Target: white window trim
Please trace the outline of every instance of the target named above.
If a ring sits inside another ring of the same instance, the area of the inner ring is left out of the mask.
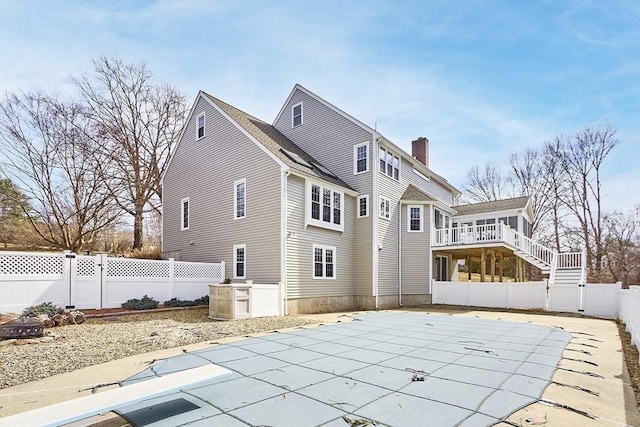
[[[393,162],[392,164],[392,173],[390,176],[387,172],[388,168],[388,163],[385,157],[384,161],[385,165],[385,171],[380,171],[379,166],[379,162],[376,168],[378,168],[378,172],[394,180],[400,182],[401,172],[402,157],[389,150],[388,150],[381,146],[379,150],[384,150],[386,154],[390,154],[392,157],[392,162],[395,159],[398,159],[398,179],[395,178],[393,172],[394,168],[393,167]],[[378,162],[381,160],[378,158]]]
[[[369,141],[364,142],[359,144],[354,145],[353,152],[353,174],[356,175],[365,173],[369,172],[370,154],[369,145]],[[358,148],[362,147],[366,147],[366,166],[364,171],[358,171],[357,169],[358,157],[357,159]]]
[[[408,205],[407,208],[407,232],[415,233],[418,232],[423,232],[424,230],[424,210],[423,206],[419,205]],[[413,208],[418,208],[420,217],[419,218],[419,226],[420,224],[419,230],[412,230],[411,227],[411,209]]]
[[[233,202],[234,210],[234,220],[246,218],[247,214],[247,193],[246,178],[240,180],[234,181],[234,198]],[[244,184],[244,215],[239,217],[237,210],[237,202],[238,184]]]
[[[191,206],[190,201],[188,196],[187,198],[185,198],[181,199],[180,208],[180,224],[181,230],[188,230],[190,226],[190,210]],[[184,215],[184,207],[185,201],[187,204],[187,225],[185,228],[184,224],[185,220]]]
[[[233,248],[233,278],[236,279],[246,279],[247,271],[247,255],[246,244],[240,244],[238,245],[234,245]],[[243,249],[244,251],[244,275],[242,276],[238,276],[236,275],[237,271],[237,250],[239,249]]]
[[[337,264],[336,247],[322,245],[312,244],[312,278],[315,280],[336,280],[337,272]],[[315,276],[315,253],[316,249],[323,249],[323,276]],[[333,277],[326,277],[326,249],[333,251]]]
[[[357,197],[357,218],[362,218],[369,217],[370,206],[369,199],[369,195],[362,195]],[[360,215],[360,202],[362,199],[366,200],[366,214],[364,215]]]
[[[303,103],[302,101],[295,104],[291,107],[291,122],[292,128],[294,128],[300,126],[304,123],[304,110]],[[294,110],[296,106],[300,106],[300,124],[296,125],[294,123]]]
[[[204,111],[196,117],[196,140],[200,140],[206,136],[206,115]],[[204,119],[203,124],[203,133],[202,137],[198,136],[199,126],[199,120],[201,116]]]
[[[345,202],[344,192],[333,186],[311,180],[307,180],[306,183],[305,206],[305,227],[309,225],[344,232]],[[319,220],[312,218],[311,199],[311,192],[312,185],[316,185],[320,187],[320,218],[322,218],[323,196],[323,190],[326,189],[331,190],[331,199],[330,203],[331,215],[331,222],[326,222],[321,219]],[[340,194],[340,224],[335,224],[333,221],[333,215],[334,193]]]
[[[385,197],[381,196],[380,195],[377,208],[378,210],[378,216],[383,219],[390,220],[391,203],[389,199]],[[388,207],[385,211],[386,215],[383,214],[380,209],[380,204],[381,206],[382,201],[385,201]]]

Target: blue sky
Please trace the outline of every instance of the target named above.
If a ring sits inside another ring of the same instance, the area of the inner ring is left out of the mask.
[[[538,146],[560,134],[571,135],[588,125],[593,127],[609,123],[618,130],[619,146],[609,157],[605,169],[606,208],[625,210],[640,199],[640,1],[364,1],[92,1],[0,1],[0,91],[46,90],[65,95],[74,94],[67,77],[90,71],[92,58],[116,55],[129,62],[146,62],[158,80],[168,82],[182,90],[191,104],[199,88],[271,123],[295,83],[300,84],[379,131],[410,153],[410,141],[419,135],[430,138],[431,168],[460,188],[471,165],[491,161],[506,168],[510,153]]]

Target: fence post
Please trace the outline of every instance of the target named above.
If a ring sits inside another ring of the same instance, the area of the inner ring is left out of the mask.
[[[76,255],[69,250],[64,250],[65,261],[64,264],[64,273],[66,277],[68,284],[68,289],[67,304],[65,305],[65,309],[75,309],[74,301],[76,296],[76,278],[77,274]]]
[[[109,287],[108,276],[108,263],[109,258],[107,254],[100,254],[100,292],[101,296],[100,301],[100,309],[108,308],[108,291]]]
[[[278,288],[279,308],[279,315],[281,316],[285,315],[285,300],[284,295],[285,297],[284,290],[284,286],[283,282],[278,282]]]
[[[170,258],[168,259],[169,265],[169,293],[171,298],[176,298],[175,279],[175,258]]]
[[[221,261],[220,264],[221,264],[221,268],[220,283],[224,282],[226,274],[226,272],[225,261]]]

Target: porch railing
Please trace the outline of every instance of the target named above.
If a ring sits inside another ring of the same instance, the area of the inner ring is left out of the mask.
[[[550,267],[565,268],[580,268],[585,265],[584,252],[559,253],[535,241],[505,224],[496,224],[478,225],[474,226],[468,225],[444,229],[433,229],[434,237],[433,246],[436,247],[471,244],[479,244],[497,242],[504,243]]]

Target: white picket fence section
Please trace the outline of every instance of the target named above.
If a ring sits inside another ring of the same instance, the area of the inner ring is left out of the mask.
[[[224,279],[225,263],[201,263],[183,262],[172,260],[146,260],[110,257],[103,254],[92,256],[82,256],[69,253],[58,254],[22,252],[0,252],[0,312],[11,312],[18,313],[28,307],[46,302],[65,308],[85,309],[118,307],[127,300],[148,295],[161,303],[172,298],[185,299],[194,299],[208,295],[208,285],[220,283]]]
[[[433,281],[432,286],[432,301],[436,304],[445,304],[486,307],[509,308],[545,308],[547,282],[459,282]]]

